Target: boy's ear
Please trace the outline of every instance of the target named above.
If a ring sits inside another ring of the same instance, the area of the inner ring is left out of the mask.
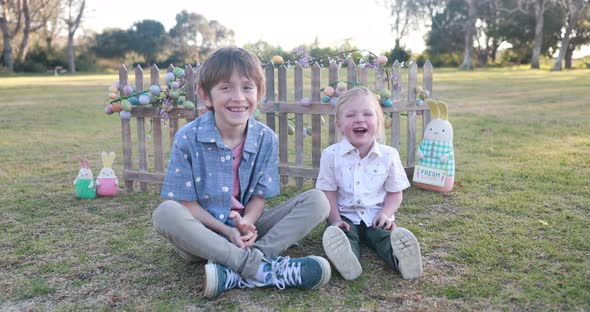
[[[197,92],[199,99],[200,100],[204,103],[205,107],[209,107],[212,106],[209,96],[200,85],[197,88]]]

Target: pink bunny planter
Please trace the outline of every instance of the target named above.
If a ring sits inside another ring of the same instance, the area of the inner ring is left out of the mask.
[[[426,127],[424,134],[424,138],[420,144],[416,152],[417,158],[417,164],[414,169],[413,182],[418,187],[424,189],[441,192],[448,192],[452,190],[454,183],[455,165],[453,143],[453,128],[451,124],[448,120],[447,109],[447,104],[439,101],[429,100],[427,102],[431,111],[432,119]]]
[[[87,199],[91,199],[96,197],[96,185],[94,182],[93,175],[91,170],[87,159],[78,157],[78,159],[81,165],[81,169],[80,169],[77,177],[74,181],[75,188],[76,194],[78,198]]]
[[[102,158],[103,166],[96,181],[96,191],[97,195],[102,196],[113,196],[117,195],[118,191],[118,180],[112,168],[113,163],[115,158],[115,152],[110,152],[107,157],[107,152],[102,152]]]

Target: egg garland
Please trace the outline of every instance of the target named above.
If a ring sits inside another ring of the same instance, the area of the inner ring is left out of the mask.
[[[132,85],[126,85],[121,89],[120,81],[116,81],[113,85],[109,86],[108,100],[106,101],[105,114],[110,115],[114,113],[119,113],[121,119],[129,119],[134,106],[145,106],[150,105],[158,110],[160,117],[166,122],[168,115],[167,113],[177,108],[182,109],[195,109],[195,103],[186,99],[184,84],[185,71],[180,67],[174,67],[172,71],[167,73],[164,77],[165,84],[161,85],[151,85],[147,90],[137,91]]]

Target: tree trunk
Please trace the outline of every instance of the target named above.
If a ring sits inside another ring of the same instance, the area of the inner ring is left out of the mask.
[[[535,27],[535,34],[533,43],[533,47],[531,63],[531,68],[536,69],[540,68],[539,62],[540,54],[542,46],[543,38],[544,13],[544,4],[545,0],[535,0],[534,3],[535,18],[536,22]]]
[[[76,72],[75,65],[74,44],[74,34],[72,33],[68,35],[67,50],[68,71],[71,73],[75,73]]]
[[[563,61],[568,45],[569,47],[570,35],[576,24],[578,19],[582,12],[585,4],[585,0],[577,0],[574,8],[570,8],[568,11],[568,21],[566,26],[566,30],[563,38],[562,39],[561,44],[557,58],[551,70],[554,71],[560,71],[562,68],[562,59]]]
[[[30,34],[31,30],[31,22],[29,8],[28,4],[28,0],[23,0],[23,11],[24,23],[22,40],[19,49],[17,59],[22,65],[25,61],[28,50]]]
[[[565,68],[567,69],[571,69],[572,67],[572,62],[573,50],[575,49],[573,49],[570,44],[566,50],[566,51],[564,59],[565,59]]]
[[[464,57],[463,62],[460,67],[461,70],[469,70],[473,69],[472,59],[474,39],[478,0],[467,0],[469,7],[469,15],[465,25],[465,40]]]
[[[12,37],[8,28],[8,26],[3,19],[1,25],[3,37],[3,57],[4,65],[9,72],[14,72],[14,62],[12,52]]]

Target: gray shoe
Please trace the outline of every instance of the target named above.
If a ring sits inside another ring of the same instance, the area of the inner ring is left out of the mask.
[[[353,280],[360,276],[362,272],[361,264],[353,252],[349,241],[344,232],[339,227],[333,226],[328,226],[324,232],[322,241],[324,250],[326,254],[334,266],[345,280]]]
[[[396,227],[390,235],[390,241],[392,248],[392,253],[395,261],[397,259],[397,268],[402,276],[403,279],[410,280],[414,280],[421,276],[423,271],[420,247],[416,237],[407,229],[400,227]]]

